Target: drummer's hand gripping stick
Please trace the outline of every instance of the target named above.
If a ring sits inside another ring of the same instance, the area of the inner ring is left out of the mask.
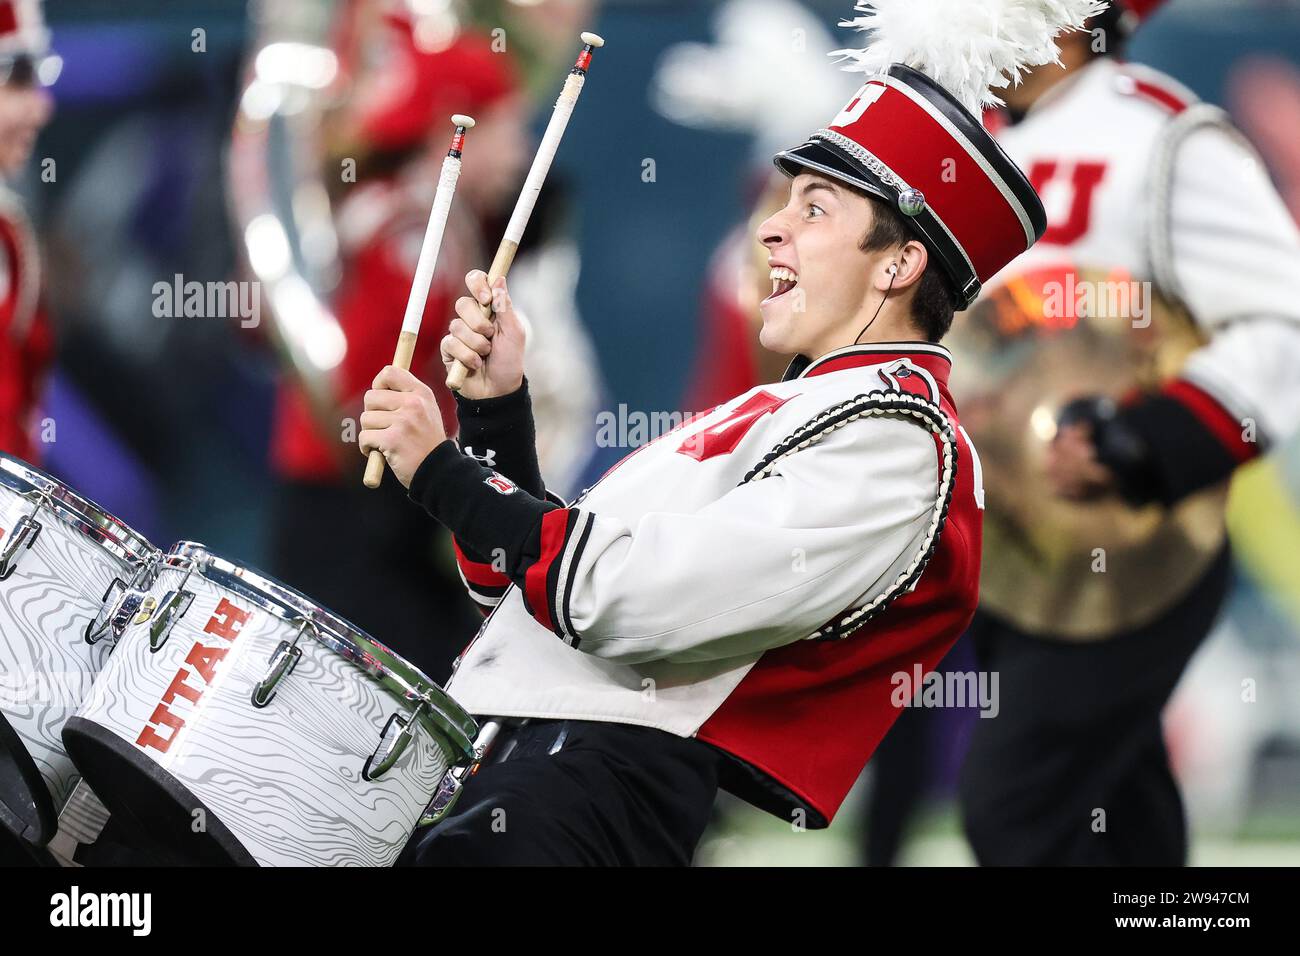
[[[392,365],[409,371],[417,339],[462,165],[462,153],[466,132],[475,125],[474,118],[458,114],[452,117],[455,130],[449,151],[443,162],[436,192],[422,245]],[[378,449],[370,451],[363,481],[367,488],[376,489],[381,483],[385,459]]]
[[[604,40],[597,34],[585,32],[581,34],[583,46],[555,104],[553,112],[488,274],[489,287],[507,275],[578,98],[583,88],[594,50],[604,45]],[[469,373],[469,368],[454,359],[445,383],[449,389],[459,392]],[[482,306],[484,318],[491,318],[493,308],[490,303]]]

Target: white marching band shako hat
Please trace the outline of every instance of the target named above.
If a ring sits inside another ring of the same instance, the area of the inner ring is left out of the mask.
[[[1022,171],[1006,155],[977,119],[984,107],[1000,103],[992,91],[1016,82],[1022,69],[1060,61],[1054,38],[1061,32],[1078,28],[1106,6],[1104,0],[865,0],[856,7],[861,16],[845,24],[872,34],[868,47],[834,54],[871,76],[828,126],[812,134],[803,145],[777,153],[773,161],[789,177],[812,171],[846,183],[897,208],[948,276],[962,310],[976,300],[982,284],[1038,240],[1047,227],[1043,205]]]

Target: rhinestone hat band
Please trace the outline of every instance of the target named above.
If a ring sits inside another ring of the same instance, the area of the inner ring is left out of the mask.
[[[915,217],[921,214],[926,208],[925,198],[922,192],[910,186],[873,154],[860,144],[848,137],[829,129],[822,129],[811,135],[813,139],[820,139],[833,144],[849,154],[875,175],[885,184],[898,193],[897,205],[901,213],[910,217]]]
[[[836,146],[846,152],[874,174],[886,185],[898,193],[897,206],[904,215],[915,218],[927,210],[927,204],[923,193],[909,185],[891,169],[863,146],[850,138],[831,129],[822,129],[812,134],[811,139],[819,139]],[[931,210],[934,221],[939,225],[961,255],[969,270],[970,276],[960,292],[968,306],[979,293],[981,283],[967,253],[939,216]]]

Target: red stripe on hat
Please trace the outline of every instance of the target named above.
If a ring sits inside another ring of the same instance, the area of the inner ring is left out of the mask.
[[[18,21],[17,14],[14,2],[10,1],[0,3],[0,34],[5,34],[16,33],[18,30]]]
[[[831,128],[853,139],[875,155],[910,186],[923,192],[927,203],[950,230],[971,261],[981,282],[986,281],[1030,246],[1023,223],[1000,189],[966,149],[931,113],[900,90],[891,86],[851,126]]]

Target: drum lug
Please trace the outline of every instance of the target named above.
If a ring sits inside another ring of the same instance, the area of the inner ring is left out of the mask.
[[[111,628],[127,592],[126,583],[120,578],[115,577],[106,590],[101,600],[101,611],[89,622],[84,630],[83,635],[87,644],[94,645],[104,638]],[[110,607],[110,597],[116,592],[120,592],[118,597],[114,598]]]
[[[4,549],[0,553],[0,581],[8,580],[16,570],[22,554],[34,545],[42,529],[42,525],[30,515],[24,515],[17,522]]]
[[[417,822],[418,827],[432,826],[448,814],[459,797],[466,779],[476,773],[503,726],[500,721],[486,721],[481,727],[473,745],[474,757],[472,761],[451,767],[444,775],[432,799]]]
[[[422,700],[410,717],[397,713],[392,714],[386,723],[375,751],[366,760],[362,770],[362,777],[367,781],[376,780],[393,767],[401,757],[413,738],[421,713],[427,704]]]
[[[115,578],[106,590],[102,599],[102,608],[108,608],[88,623],[83,633],[87,644],[96,644],[111,632],[115,640],[120,639],[126,628],[133,623],[142,623],[151,616],[153,599],[146,591],[127,586],[120,578]],[[115,591],[120,592],[110,605],[110,597]]]
[[[88,624],[83,633],[86,643],[93,645],[99,642],[111,631],[115,639],[119,639],[130,624],[142,624],[154,614],[155,600],[148,592],[157,574],[159,558],[155,558],[146,561],[137,568],[129,585],[120,578],[116,576],[106,590],[101,600],[101,612]],[[114,592],[119,592],[116,598],[110,599]]]
[[[190,607],[195,597],[194,593],[182,589],[169,591],[164,598],[155,614],[150,626],[150,649],[154,654],[165,645],[176,623],[183,617]]]
[[[168,591],[153,616],[153,621],[150,626],[150,651],[156,654],[166,643],[175,625],[188,611],[196,595],[186,590],[185,586],[195,568],[193,561],[187,561],[179,566],[165,568],[168,570],[183,571],[182,577],[176,587]],[[163,570],[160,558],[158,563],[147,569],[142,569],[135,584],[151,587]]]
[[[430,802],[418,822],[417,826],[424,827],[435,824],[447,814],[458,799],[464,784],[464,779],[477,769],[478,763],[470,765],[458,765],[449,769],[442,778]]]
[[[277,688],[281,681],[292,673],[302,655],[302,651],[298,644],[304,634],[316,627],[308,620],[304,619],[299,622],[299,629],[292,642],[282,640],[271,657],[267,674],[254,688],[251,699],[254,706],[260,708],[268,706],[274,698]]]
[[[148,596],[147,592],[132,588],[126,588],[109,618],[109,624],[115,638],[120,638],[126,627],[134,621],[139,613],[146,613],[150,610],[146,602]]]
[[[50,490],[27,496],[34,502],[31,512],[19,519],[11,533],[8,541],[0,554],[0,581],[8,580],[16,569],[22,553],[30,550],[35,543],[43,527],[36,518],[42,507],[50,506]]]
[[[255,687],[252,696],[252,702],[255,707],[262,708],[270,704],[274,697],[279,683],[293,671],[302,653],[301,649],[287,641],[281,641],[273,655],[268,673]]]

